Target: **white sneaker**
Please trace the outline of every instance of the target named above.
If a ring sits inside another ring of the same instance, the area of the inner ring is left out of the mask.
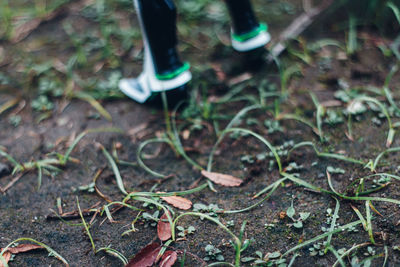
[[[144,29],[140,11],[138,1],[134,0],[135,5],[139,19],[140,24],[142,29],[144,46],[144,64],[142,73],[136,78],[125,78],[120,80],[119,85],[119,89],[126,95],[139,103],[143,103],[151,97],[153,93],[157,93],[163,91],[171,90],[182,87],[190,81],[192,77],[190,70],[189,72],[190,65],[187,63],[183,63],[181,67],[170,72],[157,75],[154,61],[151,54],[146,34]]]
[[[265,24],[260,24],[258,28],[250,32],[245,34],[237,35],[231,29],[231,40],[233,48],[237,51],[242,52],[247,52],[266,45],[271,39],[271,37],[267,30],[267,25]]]

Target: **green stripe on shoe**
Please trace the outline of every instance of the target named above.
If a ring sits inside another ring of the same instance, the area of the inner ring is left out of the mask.
[[[178,76],[182,73],[190,69],[190,64],[186,62],[182,65],[182,66],[174,71],[164,74],[156,74],[156,78],[160,80],[167,80],[172,79]]]
[[[268,29],[268,28],[267,24],[262,23],[261,22],[257,28],[247,33],[239,35],[235,34],[232,34],[232,38],[239,42],[243,42],[248,40],[256,36],[260,33],[262,32],[266,32]]]

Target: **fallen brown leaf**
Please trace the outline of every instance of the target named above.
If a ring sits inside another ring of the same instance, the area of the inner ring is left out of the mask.
[[[162,199],[169,204],[179,209],[186,210],[190,209],[192,206],[192,202],[188,199],[182,197],[176,196],[167,196],[165,197],[161,197],[161,199]]]
[[[177,253],[174,251],[166,251],[163,256],[159,264],[159,267],[169,267],[173,266],[177,259]]]
[[[210,172],[203,170],[202,169],[201,173],[203,176],[209,179],[215,183],[218,184],[229,187],[233,187],[240,186],[243,181],[240,179],[230,175],[213,172]]]
[[[158,236],[161,241],[165,241],[171,238],[172,236],[171,230],[171,226],[168,220],[167,213],[164,213],[159,220],[157,226],[157,230]],[[168,214],[170,215],[169,212]]]
[[[6,263],[8,263],[11,258],[12,254],[8,251],[6,251],[3,255],[3,257]],[[3,263],[2,262],[1,260],[0,262],[0,267],[4,267]]]
[[[13,254],[16,254],[29,251],[32,250],[38,249],[42,249],[43,247],[39,245],[33,244],[21,244],[15,247],[10,247],[6,250]]]
[[[148,245],[141,250],[140,249],[139,253],[134,256],[128,263],[125,267],[151,267],[155,262],[158,254],[161,249],[161,245],[159,243],[155,242]]]
[[[15,247],[10,247],[4,252],[3,257],[4,258],[6,263],[8,263],[11,258],[12,254],[16,254],[29,251],[39,249],[40,249],[44,248],[39,245],[33,244],[21,244]],[[4,266],[1,260],[0,263],[0,267],[4,267]],[[3,247],[0,251],[4,251]]]

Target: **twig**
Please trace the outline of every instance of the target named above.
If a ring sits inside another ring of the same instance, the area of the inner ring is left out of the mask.
[[[40,24],[50,21],[59,16],[66,13],[73,12],[80,10],[89,5],[94,1],[90,0],[82,0],[77,2],[68,3],[57,8],[51,12],[42,17],[36,18],[33,19],[24,23],[15,29],[15,33],[10,41],[14,44],[19,42],[26,38],[30,33],[37,29]]]
[[[61,218],[65,220],[70,220],[77,219],[81,218],[78,210],[73,211],[69,212],[66,212],[62,214],[57,214],[54,210],[50,209],[53,213],[47,215],[46,218],[48,220],[57,220]],[[93,216],[94,214],[99,212],[98,206],[99,206],[101,202],[100,201],[98,202],[89,208],[87,209],[82,210],[82,213],[83,217]],[[53,214],[54,212],[55,214],[55,215]]]
[[[274,58],[278,57],[286,48],[287,46],[286,44],[288,40],[296,38],[299,35],[309,26],[310,26],[317,16],[320,14],[333,4],[334,0],[325,0],[318,6],[314,8],[309,9],[309,11],[302,14],[297,18],[283,31],[275,44],[272,44],[272,48],[270,53],[267,59],[268,61],[272,62]]]
[[[16,183],[25,173],[26,172],[22,173],[21,173],[18,175],[3,188],[0,187],[0,191],[3,193],[4,193]]]

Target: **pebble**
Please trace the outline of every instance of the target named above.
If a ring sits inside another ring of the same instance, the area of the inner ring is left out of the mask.
[[[11,171],[8,165],[4,164],[0,162],[0,178],[9,174],[10,174]]]

